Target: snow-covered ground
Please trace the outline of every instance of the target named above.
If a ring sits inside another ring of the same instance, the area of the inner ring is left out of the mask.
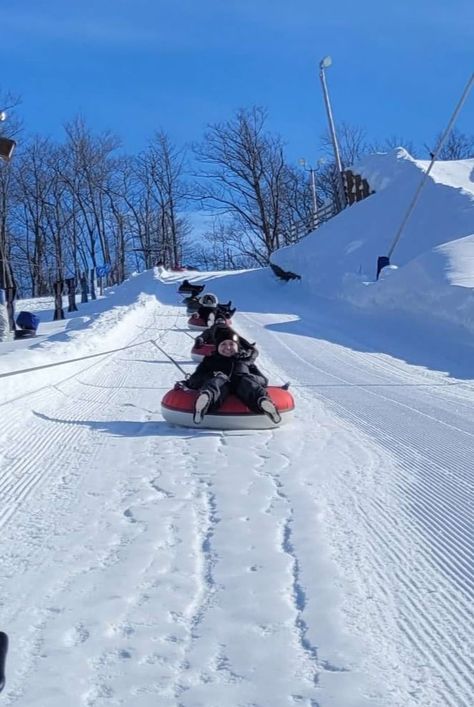
[[[176,292],[179,275],[148,272],[135,277],[60,322],[52,322],[52,301],[21,302],[19,308],[39,311],[42,321],[37,339],[0,344],[0,525],[1,531],[0,626],[10,637],[6,687],[0,702],[21,707],[292,707],[469,707],[472,703],[472,483],[474,452],[474,362],[471,332],[454,317],[431,315],[414,298],[410,310],[354,301],[353,284],[337,298],[316,290],[315,263],[306,258],[302,282],[280,282],[268,270],[192,274],[225,301],[237,304],[236,328],[260,348],[259,364],[275,384],[290,380],[297,407],[291,421],[277,430],[222,432],[171,427],[160,414],[160,398],[182,375],[165,353],[190,372],[192,339]],[[379,291],[405,270],[402,266],[383,281],[357,287]],[[348,223],[344,212],[335,222]]]

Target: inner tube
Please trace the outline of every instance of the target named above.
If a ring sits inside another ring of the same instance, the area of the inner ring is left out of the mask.
[[[254,430],[275,428],[286,422],[294,408],[294,399],[289,391],[280,387],[268,386],[267,391],[281,415],[281,422],[276,424],[267,416],[262,413],[256,413],[252,411],[234,395],[230,395],[217,411],[207,414],[199,425],[195,424],[193,420],[194,403],[200,391],[188,390],[170,390],[164,396],[161,402],[161,411],[164,419],[171,424],[195,428],[205,428],[225,430],[238,429],[247,429]]]
[[[188,320],[188,325],[191,329],[204,330],[208,328],[208,326],[204,320],[197,316],[192,315]]]
[[[194,345],[191,351],[191,358],[194,360],[199,362],[203,360],[204,357],[214,354],[216,348],[214,344],[205,343],[201,346]]]

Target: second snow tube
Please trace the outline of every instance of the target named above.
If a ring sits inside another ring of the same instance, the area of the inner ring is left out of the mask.
[[[194,315],[192,315],[188,320],[188,325],[191,329],[204,330],[208,328],[208,326],[206,322],[198,316]]]

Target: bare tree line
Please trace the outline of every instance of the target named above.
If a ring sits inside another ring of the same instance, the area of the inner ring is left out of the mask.
[[[178,152],[164,133],[156,132],[143,154],[127,158],[119,153],[120,141],[109,132],[94,136],[82,119],[78,118],[65,126],[65,140],[61,145],[39,136],[31,138],[19,147],[14,159],[0,170],[0,215],[2,226],[2,245],[11,273],[20,291],[34,296],[50,294],[54,283],[74,276],[78,281],[80,274],[100,265],[109,265],[109,283],[121,283],[130,269],[141,262],[148,267],[158,258],[170,267],[179,261],[187,226],[183,217],[185,192],[182,183],[182,163]]]
[[[0,166],[0,286],[15,283],[21,296],[51,294],[55,282],[79,276],[98,266],[108,265],[110,284],[121,283],[132,269],[149,267],[159,262],[170,268],[184,263],[208,269],[227,269],[265,265],[273,251],[296,240],[293,223],[313,217],[313,198],[307,172],[287,161],[283,139],[267,130],[268,113],[261,106],[238,110],[230,120],[209,126],[199,145],[178,149],[164,131],[157,131],[141,154],[124,155],[118,138],[109,132],[94,134],[80,116],[67,124],[61,144],[37,135],[20,141],[13,161]],[[338,128],[344,165],[354,165],[364,154],[403,145],[416,157],[418,151],[409,143],[395,136],[380,144],[371,143],[364,130],[344,123]],[[322,135],[319,152],[327,159],[316,167],[317,201],[320,206],[333,199],[336,187],[329,136]],[[443,150],[443,159],[458,159],[474,155],[474,138],[455,132]],[[192,214],[200,211],[213,216],[210,228],[197,239],[192,237]],[[14,119],[8,126],[10,133],[22,130]]]

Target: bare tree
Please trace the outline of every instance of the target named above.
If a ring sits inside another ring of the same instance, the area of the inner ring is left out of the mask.
[[[47,245],[45,209],[51,196],[52,184],[52,177],[48,162],[48,153],[51,148],[49,141],[38,136],[34,138],[24,146],[15,163],[14,176],[14,196],[16,204],[15,215],[15,243],[18,251],[23,253],[23,263],[20,255],[19,265],[29,272],[32,296],[44,295],[48,290],[48,249]]]
[[[267,111],[260,107],[240,109],[232,120],[209,126],[202,143],[195,147],[196,156],[202,167],[200,174],[201,184],[199,193],[202,203],[226,218],[231,225],[235,247],[244,256],[252,259],[255,264],[263,265],[268,262],[270,254],[282,244],[282,234],[285,230],[286,202],[290,193],[290,170],[285,161],[281,139],[270,134],[266,129]]]
[[[417,148],[412,140],[399,135],[392,135],[382,141],[369,142],[368,147],[368,152],[372,153],[381,152],[386,152],[394,149],[400,147],[404,148],[411,156],[416,158],[421,156],[419,149]]]
[[[67,141],[63,149],[63,164],[61,175],[74,197],[77,209],[88,237],[86,245],[91,264],[97,267],[99,252],[104,263],[111,263],[109,246],[107,234],[106,197],[113,167],[112,155],[121,143],[117,137],[108,132],[98,136],[93,136],[82,118],[78,117],[66,125]]]
[[[184,179],[185,171],[185,151],[177,149],[164,131],[158,131],[154,135],[146,151],[140,155],[138,162],[138,175],[143,187],[143,193],[146,197],[146,205],[150,216],[150,208],[155,219],[153,244],[151,241],[149,229],[144,229],[147,240],[146,247],[155,252],[155,256],[164,262],[166,266],[174,267],[180,264],[183,242],[190,228],[183,215],[188,195],[188,190]]]
[[[10,255],[9,221],[11,210],[12,173],[10,164],[2,164],[0,168],[0,287],[14,287],[15,281]],[[10,92],[0,92],[0,110],[8,111],[8,120],[0,123],[0,136],[13,139],[18,137],[22,129],[22,125],[16,111],[21,99]]]
[[[447,140],[438,155],[438,159],[443,160],[460,160],[474,157],[474,135],[468,135],[455,128],[449,135]],[[438,135],[435,142],[436,146],[439,143],[441,136]]]

